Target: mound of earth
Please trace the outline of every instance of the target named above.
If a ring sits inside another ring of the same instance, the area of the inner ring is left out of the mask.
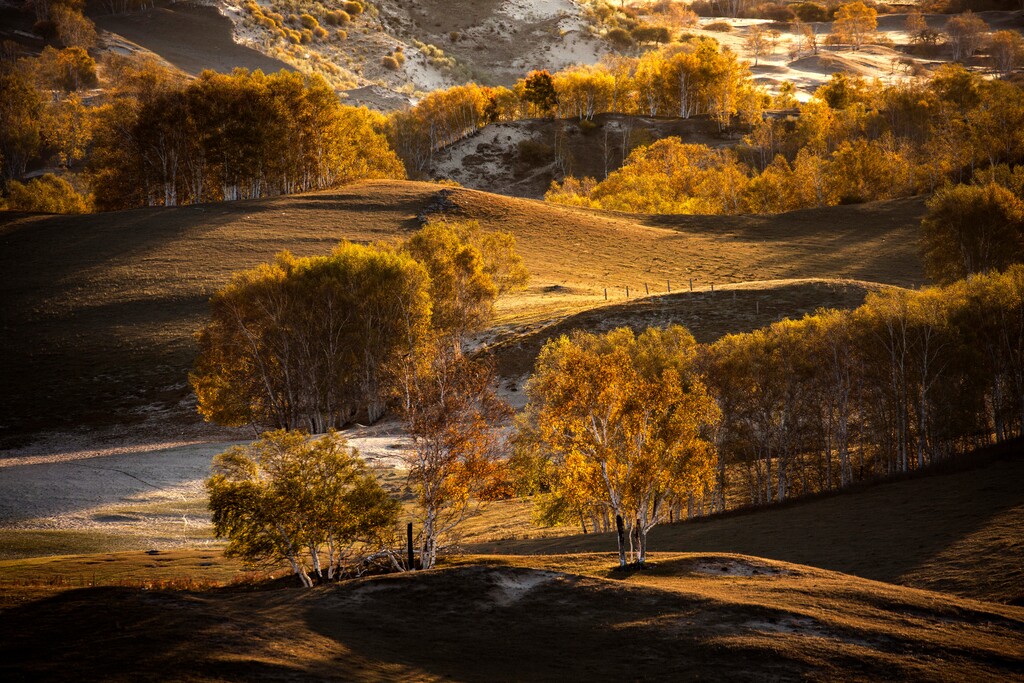
[[[830,75],[836,73],[843,73],[853,75],[866,75],[868,71],[847,58],[839,55],[820,54],[802,57],[789,62],[789,67],[796,70],[812,72],[823,75]]]

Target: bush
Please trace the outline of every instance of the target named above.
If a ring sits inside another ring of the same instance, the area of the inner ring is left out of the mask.
[[[727,22],[721,21],[708,23],[704,28],[705,30],[719,32],[729,32],[733,30],[732,25]]]
[[[353,16],[362,14],[364,10],[363,5],[359,2],[353,0],[345,2],[343,6],[344,10]]]
[[[793,21],[798,17],[790,7],[777,3],[769,2],[757,6],[746,13],[748,17],[765,19],[783,23],[788,23]]]
[[[346,24],[351,22],[351,16],[346,12],[342,10],[328,11],[325,16],[325,21],[329,24],[336,26]]]
[[[318,27],[319,23],[317,19],[308,13],[305,13],[300,16],[300,23],[307,29],[312,30]]]
[[[518,143],[517,148],[519,159],[526,164],[532,166],[550,163],[553,159],[553,148],[550,146],[538,140],[529,138],[523,140]]]
[[[831,15],[825,6],[814,2],[803,2],[791,5],[789,7],[801,21],[808,22],[822,22],[831,20]]]
[[[88,200],[76,191],[69,182],[53,174],[47,174],[24,184],[13,180],[9,184],[9,196],[7,204],[8,210],[44,213],[73,214],[87,213],[90,209]]]
[[[400,65],[397,60],[393,55],[385,55],[382,59],[382,65],[387,69],[394,71],[399,71]]]

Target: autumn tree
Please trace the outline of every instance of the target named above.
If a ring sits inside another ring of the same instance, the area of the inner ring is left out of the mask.
[[[77,192],[73,185],[66,180],[48,172],[42,176],[23,183],[16,181],[9,181],[8,188],[7,210],[62,214],[76,214],[85,213],[90,210],[89,199]]]
[[[428,224],[405,242],[401,248],[423,266],[429,276],[429,293],[433,304],[431,321],[433,329],[458,351],[469,334],[479,331],[491,318],[497,297],[525,286],[528,274],[515,248],[514,235],[498,231],[485,231],[477,221],[435,221]]]
[[[523,87],[523,100],[533,106],[542,117],[554,112],[558,104],[558,98],[553,79],[550,73],[545,70],[531,72],[525,79]]]
[[[1007,74],[1020,65],[1024,63],[1024,39],[1019,32],[1006,30],[993,33],[989,39],[988,49],[995,67],[1000,73]]]
[[[759,57],[765,53],[769,46],[769,36],[767,31],[757,24],[753,24],[747,30],[744,40],[744,46],[754,57],[754,64],[757,65]]]
[[[952,17],[945,23],[945,32],[952,51],[952,60],[957,61],[968,59],[982,46],[984,32],[988,32],[988,25],[982,19],[969,10],[960,15]]]
[[[1024,203],[1006,188],[993,184],[981,186],[958,185],[941,190],[928,202],[928,213],[922,221],[922,246],[928,275],[939,282],[949,282],[978,273],[984,273],[1004,268],[1013,263],[1024,261]]]
[[[407,358],[400,414],[412,440],[412,445],[405,457],[409,483],[416,496],[419,527],[419,555],[422,569],[434,567],[439,554],[453,539],[458,528],[475,510],[477,505],[486,498],[500,466],[499,458],[502,441],[499,428],[510,415],[509,408],[495,395],[493,371],[485,360],[472,360],[455,351],[449,344],[441,340],[424,348],[418,360]]]
[[[874,8],[866,6],[863,2],[859,1],[842,5],[836,11],[833,26],[833,31],[843,42],[854,45],[854,50],[858,49],[873,37],[877,29],[877,12]]]
[[[3,162],[3,181],[19,177],[25,172],[29,160],[38,152],[41,140],[41,124],[42,102],[31,81],[19,69],[0,70],[0,158]]]
[[[372,422],[380,417],[399,386],[401,359],[414,353],[428,329],[430,317],[429,276],[410,256],[388,249],[343,243],[330,256],[297,258],[283,252],[273,262],[238,274],[211,299],[212,321],[198,334],[199,354],[190,380],[198,398],[198,409],[206,420],[228,425],[251,424],[269,428],[304,429],[314,434],[343,426],[361,412]]]
[[[648,531],[695,496],[702,496],[712,483],[714,451],[709,435],[720,417],[714,401],[694,367],[697,347],[690,333],[677,325],[663,330],[650,329],[638,336],[623,328],[601,336],[578,331],[547,343],[537,360],[534,374],[527,386],[529,401],[527,412],[535,422],[537,444],[550,456],[557,472],[553,488],[579,503],[598,505],[622,519],[629,532],[629,552],[641,564],[646,558]],[[620,536],[619,552],[620,564],[627,564],[627,547]]]
[[[214,458],[211,477],[205,482],[216,536],[229,539],[226,554],[257,566],[272,567],[286,560],[305,587],[312,587],[314,578],[332,580],[358,557],[380,546],[397,521],[400,505],[386,494],[355,450],[335,431],[315,439],[298,432],[270,431],[248,446],[235,446]]]

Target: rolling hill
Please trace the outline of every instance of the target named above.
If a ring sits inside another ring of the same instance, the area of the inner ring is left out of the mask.
[[[742,555],[660,555],[649,570],[632,574],[609,571],[610,554],[539,558],[474,558],[437,570],[369,578],[311,590],[283,589],[252,592],[243,588],[185,592],[114,588],[4,593],[0,621],[0,670],[7,681],[60,677],[72,670],[80,678],[112,680],[172,679],[177,680],[567,680],[679,679],[752,680],[1008,680],[1024,672],[1024,610],[878,583],[826,571]]]
[[[478,219],[486,228],[512,231],[532,276],[529,289],[500,302],[496,324],[486,341],[500,341],[605,303],[627,304],[627,309],[611,309],[620,318],[634,309],[644,315],[662,299],[638,300],[639,293],[662,294],[693,288],[715,325],[706,333],[700,315],[687,319],[700,339],[830,305],[855,305],[859,296],[818,296],[832,285],[807,287],[784,281],[794,278],[845,278],[910,287],[923,281],[915,236],[924,201],[916,199],[797,212],[778,216],[631,216],[570,208],[425,183],[370,180],[324,193],[220,204],[137,210],[81,216],[2,215],[0,226],[0,296],[4,301],[1,342],[5,350],[0,380],[9,389],[0,399],[3,433],[14,434],[67,425],[130,424],[157,415],[175,424],[194,424],[185,380],[193,354],[192,334],[204,323],[207,298],[237,270],[252,267],[286,248],[299,255],[328,252],[339,240],[390,240],[417,229],[418,217],[437,209],[445,216]],[[721,296],[723,286],[736,292]]]

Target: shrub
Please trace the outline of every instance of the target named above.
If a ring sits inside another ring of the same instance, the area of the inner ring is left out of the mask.
[[[305,13],[300,16],[300,23],[307,29],[312,30],[318,27],[319,23],[317,19],[308,13]]]
[[[390,70],[395,71],[399,70],[400,66],[396,58],[392,55],[385,55],[382,59],[382,64],[385,68]]]
[[[521,161],[531,166],[549,163],[553,160],[553,151],[552,147],[538,140],[528,138],[519,142],[517,146],[518,155]]]
[[[87,198],[78,193],[69,182],[53,174],[46,174],[25,184],[14,180],[9,183],[9,196],[7,204],[9,210],[46,213],[73,214],[87,213],[90,209]]]
[[[723,21],[718,21],[707,24],[704,28],[705,30],[719,32],[729,32],[733,30],[732,25],[727,22]]]
[[[345,11],[354,16],[359,15],[363,13],[364,9],[363,5],[359,2],[352,0],[344,3],[343,7]]]
[[[824,5],[812,2],[802,2],[788,6],[802,22],[822,22],[831,20],[830,13]]]

